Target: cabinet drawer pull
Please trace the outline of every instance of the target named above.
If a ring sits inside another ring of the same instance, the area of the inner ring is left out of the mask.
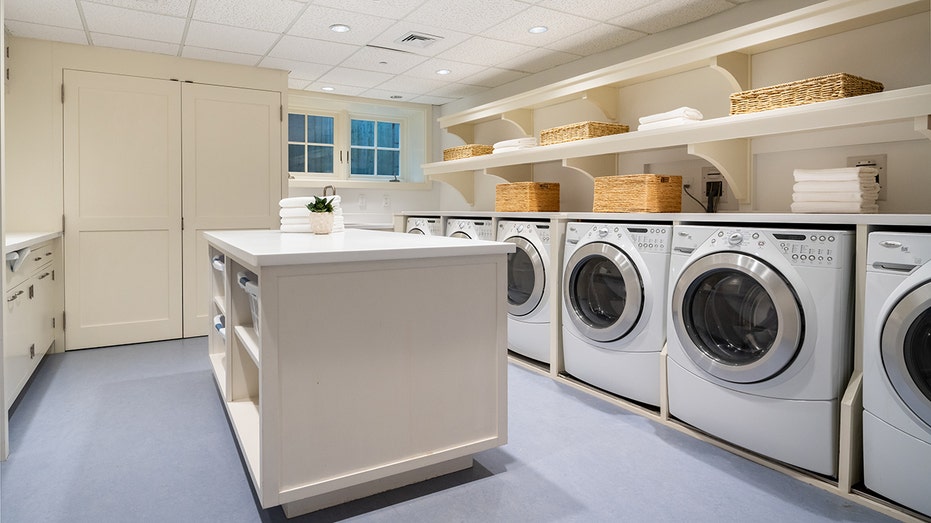
[[[49,272],[45,272],[47,273],[44,273],[38,277],[39,280],[43,279],[51,275],[51,273]]]
[[[34,258],[34,261],[37,262],[42,260],[43,259],[41,256],[39,257]]]
[[[45,256],[51,256],[52,254],[52,252],[49,252],[45,253]]]
[[[6,300],[9,302],[11,302],[17,299],[19,297],[18,296],[22,295],[24,291],[20,290],[15,293],[10,297]]]

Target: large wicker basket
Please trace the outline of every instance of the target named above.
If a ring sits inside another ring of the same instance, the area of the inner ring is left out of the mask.
[[[559,183],[518,182],[496,185],[495,211],[500,212],[558,212],[560,207],[559,196]]]
[[[681,212],[682,176],[674,176],[647,174],[632,174],[630,175],[606,176],[595,178],[593,212]]]
[[[461,146],[445,149],[443,152],[443,157],[444,161],[454,160],[459,159],[490,154],[493,152],[493,146],[480,144],[469,144]]]
[[[548,129],[542,130],[540,138],[540,145],[542,146],[574,141],[628,132],[629,128],[626,125],[602,122],[586,121]]]
[[[883,84],[845,73],[837,73],[828,75],[730,94],[730,114],[742,114],[795,106],[880,92],[884,89]]]

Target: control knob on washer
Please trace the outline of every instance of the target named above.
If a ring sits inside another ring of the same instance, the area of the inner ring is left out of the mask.
[[[598,230],[598,233],[599,237],[603,238],[607,236],[609,233],[609,232],[608,228],[602,228]]]
[[[741,244],[743,240],[743,238],[741,234],[736,232],[731,234],[730,234],[728,238],[728,243],[733,246],[736,246]]]

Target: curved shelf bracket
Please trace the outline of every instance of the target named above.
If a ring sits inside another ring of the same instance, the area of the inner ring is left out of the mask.
[[[470,205],[474,205],[475,201],[474,178],[474,171],[460,171],[455,172],[432,174],[427,176],[428,179],[442,182],[451,186],[460,193],[466,202]]]
[[[750,56],[746,54],[738,52],[730,52],[732,53],[721,54],[710,59],[709,65],[712,69],[721,73],[730,84],[733,92],[745,91],[749,89],[750,81]]]
[[[591,156],[562,159],[562,166],[576,171],[583,174],[591,179],[602,176],[617,175],[617,166],[616,155],[612,154],[607,154],[603,155]]]
[[[923,135],[927,139],[931,140],[931,115],[924,115],[915,117],[915,130]]]
[[[616,122],[618,117],[618,107],[619,99],[618,88],[609,86],[604,86],[586,90],[582,94],[582,99],[590,102],[597,106],[611,122]]]
[[[514,110],[507,111],[501,114],[501,119],[515,125],[525,136],[529,137],[534,135],[533,122],[533,111],[530,109],[516,109]]]
[[[446,131],[457,136],[464,141],[465,144],[470,144],[474,143],[474,125],[470,123],[464,123],[451,126],[446,128]]]
[[[724,177],[735,196],[741,204],[750,204],[750,157],[749,140],[744,138],[737,139],[688,144],[688,154],[700,157],[708,161],[718,169]]]
[[[495,167],[491,167],[484,169],[484,174],[500,177],[510,183],[517,182],[523,182],[532,181],[532,165],[528,164],[518,164],[516,165],[510,165]]]

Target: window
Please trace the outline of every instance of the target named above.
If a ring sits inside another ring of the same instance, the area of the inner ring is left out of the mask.
[[[329,116],[288,113],[288,140],[289,172],[293,174],[334,174],[334,167],[335,143],[334,139],[335,117]]]
[[[401,124],[397,122],[351,119],[350,175],[396,177],[400,175],[401,142],[400,138]]]

